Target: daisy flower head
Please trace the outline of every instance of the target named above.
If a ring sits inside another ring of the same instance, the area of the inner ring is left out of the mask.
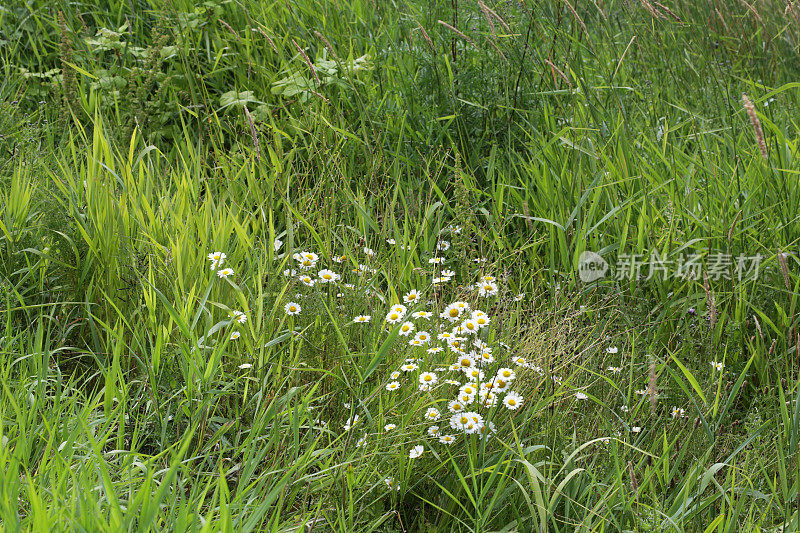
[[[445,240],[441,240],[437,245],[437,250],[443,251],[447,251],[450,247],[450,242]]]
[[[480,400],[483,407],[487,408],[491,408],[495,406],[498,402],[499,398],[497,394],[491,390],[482,390],[480,396]]]
[[[389,323],[394,324],[402,320],[403,316],[399,313],[390,310],[390,311],[386,316],[385,320]]]
[[[400,384],[396,381],[392,381],[386,385],[386,390],[389,391],[394,391],[400,388]]]
[[[685,410],[676,406],[673,406],[671,413],[672,418],[674,419],[683,417],[685,414]]]
[[[445,269],[441,271],[440,275],[443,277],[452,278],[455,276],[455,272],[449,269]]]
[[[459,367],[463,369],[470,369],[476,367],[475,360],[471,356],[467,355],[461,355],[458,360]]]
[[[396,424],[390,423],[391,424],[386,424],[384,427],[384,431],[388,432],[396,428],[397,426]]]
[[[237,331],[233,331],[230,336],[230,340],[235,340],[239,338],[240,338],[241,334]]]
[[[614,346],[611,346],[606,349],[606,350],[608,354],[614,354],[618,353],[618,347]]]
[[[353,322],[356,323],[366,323],[370,322],[371,318],[371,315],[359,315],[354,318]]]
[[[207,257],[212,262],[210,268],[213,270],[222,265],[227,257],[225,253],[217,251],[219,252],[214,252],[210,253]]]
[[[310,252],[299,252],[294,255],[295,260],[297,260],[299,264],[298,265],[301,269],[306,270],[313,268],[316,264],[318,260],[317,254]]]
[[[506,381],[513,381],[516,377],[515,371],[510,368],[503,367],[497,370],[497,378],[502,379]]]
[[[399,334],[402,336],[408,336],[414,331],[415,327],[413,323],[409,321],[405,321],[400,327],[399,330]]]
[[[457,380],[449,379],[447,379],[443,381],[445,384],[450,385],[460,386],[461,384],[461,382]]]
[[[503,401],[505,407],[510,410],[515,410],[519,408],[523,403],[523,397],[519,394],[513,391],[509,391],[506,395]]]
[[[375,254],[374,250],[368,247],[364,247],[363,250],[363,251],[366,255],[371,257],[375,255]]]
[[[418,331],[414,338],[414,340],[419,341],[420,345],[423,345],[428,343],[431,339],[431,334],[426,331]]]
[[[311,287],[317,282],[312,278],[310,276],[304,275],[305,276],[300,276],[300,281],[305,285]]]
[[[423,455],[424,451],[424,447],[421,445],[416,445],[410,450],[409,454],[409,458],[413,459],[418,458]]]
[[[337,263],[342,263],[346,260],[347,256],[345,255],[341,255],[337,256],[332,256],[332,260]]]
[[[386,240],[387,244],[391,245],[395,245],[396,244],[396,240],[394,238],[390,238]]]
[[[465,344],[463,338],[456,337],[452,337],[447,343],[449,349],[455,352],[460,353],[465,353]]]
[[[219,278],[226,278],[226,279],[230,276],[234,274],[234,270],[228,267],[227,267],[217,271],[217,274]]]
[[[713,361],[711,364],[716,371],[721,372],[723,371],[725,365],[723,364],[725,363]]]
[[[482,329],[490,324],[491,320],[489,316],[485,314],[480,314],[482,315],[473,317],[473,321],[474,320],[478,326],[478,327]]]
[[[510,386],[510,382],[499,378],[495,378],[492,383],[493,385],[493,390],[499,393],[505,392]]]
[[[247,319],[247,315],[243,312],[242,311],[234,310],[232,319],[241,324],[245,323]]]
[[[430,427],[427,431],[428,435],[433,438],[434,438],[438,437],[440,433],[440,427],[435,425]]]
[[[442,347],[436,346],[438,347],[433,347],[426,350],[427,352],[428,353],[433,355],[434,354],[439,353],[444,350],[443,349]]]
[[[520,366],[526,366],[527,362],[525,358],[523,357],[518,357],[515,357],[512,359],[515,365]]]
[[[299,314],[302,310],[300,305],[294,302],[289,302],[284,306],[284,310],[287,315],[293,316]]]
[[[340,279],[340,275],[339,275],[332,271],[328,269],[324,269],[318,272],[318,276],[321,283],[329,283],[334,282]]]
[[[428,260],[429,265],[430,264],[434,264],[435,265],[442,264],[444,263],[445,259],[440,257],[433,257]]]
[[[634,426],[631,428],[631,432],[634,433],[640,433],[642,428],[639,426]]]
[[[393,371],[390,375],[390,379],[395,380],[399,378],[401,374],[400,371]]]
[[[480,328],[475,320],[472,319],[468,319],[461,323],[461,328],[465,333],[472,334],[477,333]]]
[[[403,299],[405,303],[411,304],[416,303],[422,296],[418,290],[414,289],[404,295]]]
[[[460,394],[465,394],[470,396],[474,396],[478,391],[476,384],[472,382],[465,384],[461,386],[459,390]]]
[[[413,318],[423,319],[427,319],[431,317],[433,313],[426,311],[418,311],[411,314]]]
[[[384,482],[390,490],[394,490],[399,491],[400,489],[400,485],[396,482],[394,478],[390,476],[384,479]]]
[[[491,351],[487,349],[482,350],[480,356],[476,359],[483,365],[488,365],[494,362],[495,358]]]
[[[462,412],[454,414],[450,417],[449,423],[451,428],[459,431],[464,429],[465,425],[470,422],[469,412]]]
[[[483,371],[475,367],[470,367],[468,368],[463,368],[464,373],[471,381],[476,382],[482,382],[485,376]]]
[[[451,435],[447,434],[449,435],[443,435],[439,437],[439,442],[443,444],[451,445],[454,441],[455,443],[455,438]]]
[[[456,301],[451,304],[452,306],[457,308],[462,311],[462,313],[466,312],[470,312],[470,306],[468,302],[462,301]]]
[[[407,363],[401,366],[401,370],[405,372],[410,372],[414,371],[418,369],[418,365],[414,363]]]
[[[478,288],[478,292],[481,297],[487,297],[497,295],[499,291],[498,285],[494,282],[482,282]]]
[[[581,392],[577,392],[575,395],[576,399],[579,400],[584,400],[588,399],[588,397],[585,393]]]
[[[437,375],[432,372],[422,372],[419,377],[419,383],[426,385],[433,385],[437,383],[438,379]]]
[[[458,320],[461,314],[461,310],[459,307],[452,305],[447,306],[444,311],[439,315],[443,318],[452,322]]]
[[[428,408],[426,411],[425,415],[425,419],[428,420],[434,421],[439,419],[441,415],[439,410],[435,408]]]
[[[525,293],[520,293],[515,296],[514,296],[513,300],[516,302],[518,302],[524,299],[525,295]]]
[[[287,277],[293,276],[297,275],[297,271],[294,269],[286,269],[283,271],[283,275]]]
[[[277,252],[281,247],[283,243],[283,241],[277,238],[275,238],[273,242],[273,246],[274,252]]]
[[[464,410],[465,406],[458,400],[453,400],[448,403],[448,408],[449,412],[453,414],[462,412]]]
[[[610,372],[614,374],[618,374],[622,371],[622,367],[610,366],[606,369]]]
[[[446,276],[442,276],[440,277],[434,277],[431,281],[433,285],[436,285],[448,282],[453,278]]]
[[[401,304],[396,304],[391,307],[390,311],[398,313],[401,317],[405,316],[407,312],[407,308],[405,305]]]

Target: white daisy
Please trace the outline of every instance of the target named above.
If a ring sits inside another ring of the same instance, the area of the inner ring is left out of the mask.
[[[328,269],[324,269],[318,272],[319,281],[322,283],[329,283],[337,281],[341,276],[332,271]]]
[[[302,309],[300,305],[294,302],[288,302],[284,307],[285,313],[291,316],[296,315],[300,313]]]
[[[400,388],[400,384],[396,381],[392,381],[386,385],[386,390],[389,391],[394,391]]]
[[[449,435],[443,435],[439,437],[439,441],[440,443],[449,445],[455,442],[455,438],[451,435],[447,434]]]
[[[227,278],[232,275],[234,274],[234,273],[233,269],[229,268],[225,267],[227,268],[220,269],[217,273],[218,277],[223,278]]]
[[[423,455],[424,451],[424,447],[421,445],[416,445],[410,450],[409,454],[409,458],[413,459],[418,458]]]
[[[408,336],[414,331],[415,327],[413,323],[409,321],[407,321],[402,324],[399,329],[399,334],[402,336]]]
[[[208,259],[212,262],[210,267],[212,271],[213,270],[222,265],[227,257],[225,253],[221,252],[213,252],[207,255]]]
[[[354,318],[353,322],[356,323],[366,323],[370,322],[371,318],[371,315],[359,315]]]
[[[505,407],[510,410],[515,410],[519,408],[523,403],[523,397],[519,394],[513,391],[508,392],[503,401]]]
[[[414,289],[404,295],[403,299],[405,303],[411,304],[416,303],[422,296],[418,290]]]
[[[438,379],[437,375],[432,372],[422,372],[419,377],[419,383],[427,385],[433,385],[437,383]]]

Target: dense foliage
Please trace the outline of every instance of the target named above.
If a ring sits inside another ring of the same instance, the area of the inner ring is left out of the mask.
[[[781,0],[747,2],[618,0],[310,0],[102,1],[16,0],[0,6],[0,318],[0,523],[12,530],[407,531],[797,531],[800,478],[800,319],[797,309],[800,280],[800,165],[796,111],[800,102],[800,3]]]

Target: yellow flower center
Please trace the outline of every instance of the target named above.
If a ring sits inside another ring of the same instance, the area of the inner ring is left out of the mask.
[[[449,311],[449,316],[452,317],[457,317],[459,314],[459,310],[454,308]]]

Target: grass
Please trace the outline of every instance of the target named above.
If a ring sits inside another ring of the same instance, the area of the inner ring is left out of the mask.
[[[33,1],[0,6],[0,272],[3,330],[0,336],[0,521],[6,530],[465,531],[797,531],[800,413],[797,295],[800,187],[797,183],[799,7],[775,1],[719,5],[711,2],[441,2],[341,0],[74,3]],[[523,397],[521,408],[507,409],[505,388],[495,405],[469,400],[487,439],[450,425],[449,405],[469,376],[448,367],[459,360],[458,346],[438,339],[420,348],[407,344],[421,330],[434,337],[460,323],[439,316],[458,301],[485,312],[490,324],[464,338],[476,357],[487,356],[477,388],[507,367],[517,374],[507,387]],[[579,273],[583,252],[597,252],[611,265],[607,276],[587,283]],[[763,131],[765,158],[742,97],[747,94]],[[437,385],[420,391],[422,372],[436,373]],[[306,272],[293,254],[317,254]],[[389,319],[392,305],[409,307],[396,324]],[[342,276],[335,284],[322,282],[321,268]],[[683,276],[693,258],[699,259],[699,276]],[[226,253],[224,263],[210,268],[212,252]],[[422,298],[403,302],[414,288]]]

